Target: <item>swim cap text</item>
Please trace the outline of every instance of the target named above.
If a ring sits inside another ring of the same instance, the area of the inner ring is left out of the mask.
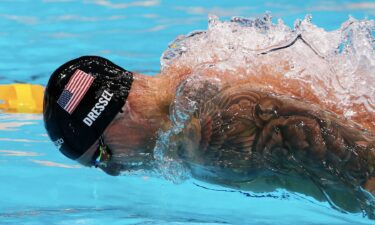
[[[57,139],[57,140],[53,142],[58,149],[60,149],[62,145],[64,142],[65,141],[61,138]]]
[[[95,105],[83,120],[83,121],[86,125],[90,127],[96,120],[99,116],[105,109],[111,99],[113,95],[113,93],[110,93],[107,91],[105,89],[98,101]]]

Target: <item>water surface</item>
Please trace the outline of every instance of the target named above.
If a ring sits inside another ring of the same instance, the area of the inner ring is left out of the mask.
[[[55,148],[46,135],[40,115],[12,115],[2,113],[0,119],[0,224],[7,224],[375,224],[358,214],[343,214],[330,208],[328,203],[316,201],[308,197],[280,190],[273,193],[258,194],[231,190],[218,186],[210,185],[191,179],[177,185],[165,180],[146,176],[132,176],[110,177],[98,170],[83,167],[63,157]],[[371,2],[349,1],[281,1],[264,3],[255,1],[181,1],[150,0],[129,2],[102,0],[84,0],[80,1],[60,0],[28,1],[22,0],[0,2],[0,44],[2,51],[0,55],[0,83],[22,82],[42,84],[46,83],[52,71],[64,62],[81,55],[101,55],[130,70],[152,75],[160,72],[160,57],[171,41],[180,34],[186,34],[194,30],[207,29],[207,18],[209,13],[217,15],[224,20],[234,16],[243,16],[254,17],[263,15],[265,11],[271,11],[274,18],[281,17],[286,24],[292,27],[296,19],[303,19],[307,13],[312,13],[314,24],[327,30],[337,30],[348,18],[349,14],[358,19],[375,17],[375,5]]]

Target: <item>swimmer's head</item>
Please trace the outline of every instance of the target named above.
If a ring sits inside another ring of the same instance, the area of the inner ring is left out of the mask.
[[[80,157],[91,147],[97,142],[107,127],[115,117],[122,109],[128,96],[133,80],[133,73],[125,70],[106,59],[95,56],[85,56],[70,61],[59,67],[51,76],[45,90],[43,113],[45,126],[49,136],[57,147],[63,154],[71,159],[76,160]]]

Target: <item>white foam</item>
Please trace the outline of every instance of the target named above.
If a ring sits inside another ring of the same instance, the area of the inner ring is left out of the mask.
[[[332,31],[327,31],[311,23],[311,16],[306,16],[304,20],[297,20],[293,28],[286,26],[280,18],[276,24],[272,23],[271,16],[267,13],[263,18],[251,19],[239,17],[235,17],[228,21],[222,21],[214,15],[210,15],[208,27],[206,31],[193,32],[187,35],[182,35],[176,38],[162,55],[161,60],[162,73],[169,68],[188,67],[194,72],[211,65],[215,65],[215,70],[228,72],[233,71],[235,76],[252,76],[258,72],[261,65],[275,65],[273,69],[283,74],[285,78],[298,80],[302,80],[310,86],[316,96],[330,104],[335,104],[337,108],[348,112],[343,115],[350,118],[357,113],[350,108],[354,105],[363,105],[368,112],[375,113],[375,42],[374,38],[375,26],[374,20],[358,20],[351,18],[344,22],[339,29]],[[282,68],[279,64],[281,60],[289,63],[289,69]],[[275,51],[270,50],[289,45],[293,44],[289,47]],[[243,69],[241,75],[237,72],[239,68]]]

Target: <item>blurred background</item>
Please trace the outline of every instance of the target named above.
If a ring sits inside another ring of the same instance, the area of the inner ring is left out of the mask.
[[[343,1],[321,0],[289,1],[219,0],[198,1],[152,0],[117,1],[112,0],[0,0],[0,46],[2,54],[0,56],[0,83],[6,83],[17,81],[44,84],[52,71],[67,60],[83,55],[100,55],[109,58],[129,70],[150,74],[156,74],[159,70],[159,57],[171,41],[180,34],[186,34],[195,30],[207,29],[208,14],[213,14],[225,19],[235,16],[253,17],[262,16],[266,11],[271,13],[275,21],[280,17],[288,26],[293,26],[295,20],[304,18],[306,14],[311,14],[313,18],[313,23],[327,30],[338,29],[342,23],[352,16],[358,19],[374,18],[375,12],[375,3],[371,1]]]

